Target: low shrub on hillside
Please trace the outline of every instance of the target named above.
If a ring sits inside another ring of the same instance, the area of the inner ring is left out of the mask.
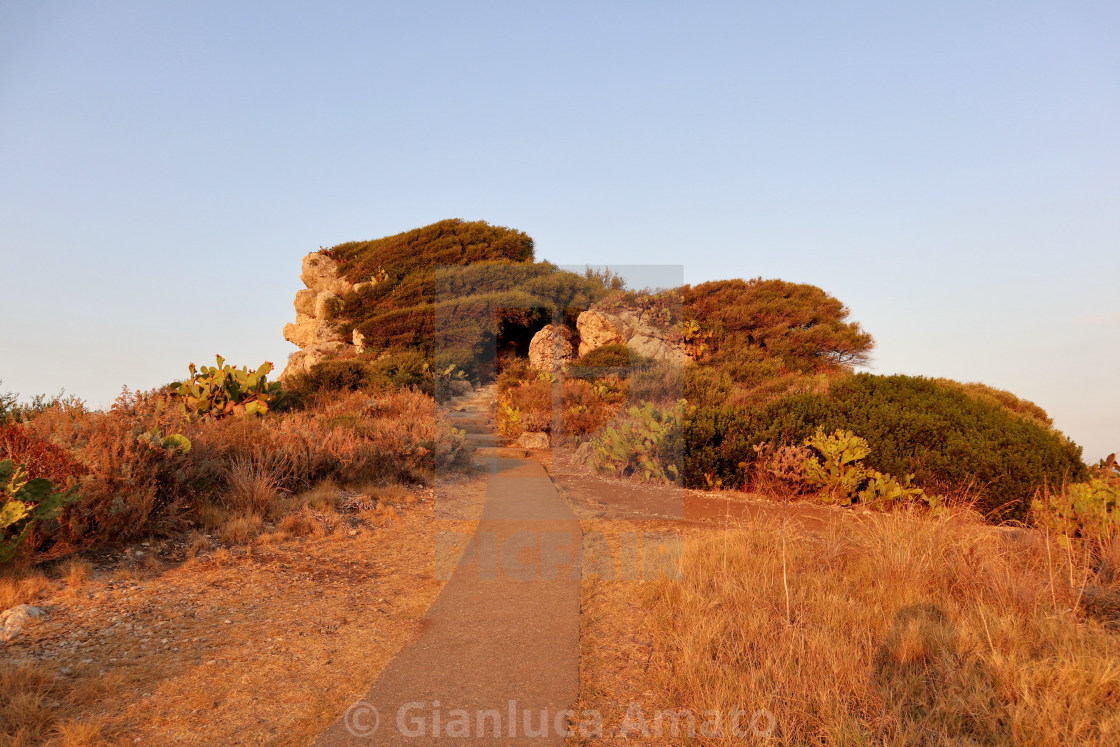
[[[599,368],[621,368],[631,366],[635,361],[635,357],[625,344],[613,343],[598,348],[580,357],[573,365],[582,368],[594,369]]]
[[[81,498],[30,539],[30,550],[62,549],[141,537],[182,527],[195,520],[201,507],[216,501],[241,510],[258,510],[262,501],[330,479],[340,486],[386,482],[423,482],[440,470],[468,468],[469,454],[461,433],[455,432],[439,414],[432,398],[416,391],[395,391],[374,397],[364,393],[341,394],[312,403],[309,409],[261,417],[189,418],[181,412],[174,397],[165,392],[132,393],[127,391],[105,412],[60,405],[46,410],[19,427],[18,439],[0,439],[0,458],[21,458],[43,452],[25,449],[24,443],[48,444],[55,462],[28,462],[63,466],[41,468],[68,477]]]
[[[444,401],[450,393],[449,383],[454,380],[478,381],[478,363],[468,351],[454,350],[432,355],[409,349],[398,349],[384,352],[376,357],[369,355],[344,358],[329,358],[316,363],[308,372],[290,377],[286,385],[303,400],[313,400],[321,396],[329,397],[338,392],[364,391],[370,393],[387,392],[399,389],[415,389]]]
[[[1000,405],[973,398],[962,391],[917,377],[858,374],[836,381],[826,394],[794,394],[757,407],[699,407],[685,426],[684,484],[701,488],[719,477],[725,486],[741,487],[748,483],[758,454],[753,447],[760,443],[797,444],[812,436],[818,428],[829,431],[843,428],[866,440],[871,450],[868,466],[895,475],[914,474],[916,483],[935,493],[976,495],[978,510],[996,520],[1024,520],[1036,490],[1085,478],[1080,447],[1054,431],[1012,413]]]

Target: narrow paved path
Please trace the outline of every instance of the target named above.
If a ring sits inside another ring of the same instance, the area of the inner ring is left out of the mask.
[[[493,390],[489,388],[462,400],[450,415],[479,447],[479,454],[489,473],[485,505],[475,536],[459,543],[464,551],[447,584],[426,615],[422,633],[387,665],[363,699],[317,740],[317,745],[422,745],[452,743],[459,745],[558,745],[564,742],[566,711],[578,696],[580,584],[578,561],[582,536],[579,523],[540,465],[525,459],[496,457],[492,424]]]

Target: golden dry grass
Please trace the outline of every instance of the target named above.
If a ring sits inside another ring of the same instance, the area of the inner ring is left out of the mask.
[[[824,532],[810,532],[771,516],[724,531],[684,529],[683,580],[586,582],[581,707],[603,709],[607,723],[618,724],[627,703],[638,702],[646,712],[671,708],[695,712],[768,709],[777,719],[772,744],[1110,744],[1120,743],[1120,632],[1085,613],[1078,586],[1086,576],[1077,559],[1035,532],[998,530],[962,517],[912,520],[904,516],[873,516],[834,524]],[[656,736],[633,743],[677,745],[680,740]],[[573,743],[624,744],[627,740],[607,737]],[[731,738],[699,738],[694,744],[739,743]]]
[[[12,599],[33,596],[49,610],[2,650],[0,661],[0,744],[92,745],[101,743],[190,744],[307,744],[365,691],[391,656],[417,631],[420,619],[444,583],[434,576],[434,534],[443,531],[471,531],[474,519],[451,521],[438,518],[432,491],[385,490],[399,501],[392,508],[381,502],[369,511],[326,517],[306,505],[296,513],[312,526],[299,538],[277,529],[249,544],[227,543],[230,521],[207,537],[201,531],[183,537],[178,553],[186,562],[150,560],[158,548],[148,548],[142,557],[133,551],[119,568],[102,568],[77,590],[34,577],[0,587]],[[458,505],[461,515],[477,517],[485,487],[481,479],[440,487],[439,506]]]

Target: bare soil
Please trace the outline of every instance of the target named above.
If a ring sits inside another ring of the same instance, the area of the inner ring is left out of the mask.
[[[434,537],[437,532],[472,532],[482,503],[484,479],[476,478],[407,496],[394,506],[347,515],[304,537],[238,546],[216,546],[184,561],[187,539],[128,549],[112,559],[101,558],[91,578],[76,588],[52,583],[35,603],[48,611],[0,651],[7,667],[32,666],[51,679],[48,698],[56,702],[59,723],[85,722],[107,742],[145,744],[307,744],[365,691],[395,652],[416,634],[422,616],[445,583],[434,570]],[[445,519],[448,512],[466,519]]]

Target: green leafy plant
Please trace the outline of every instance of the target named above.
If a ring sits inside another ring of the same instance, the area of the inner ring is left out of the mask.
[[[0,506],[0,563],[8,562],[15,554],[19,545],[38,523],[57,517],[66,505],[77,500],[77,493],[75,488],[62,492],[56,491],[52,482],[46,478],[27,479],[27,471],[8,458],[0,462],[0,486],[3,502]]]
[[[871,452],[867,442],[851,433],[838,429],[833,433],[827,435],[819,428],[812,437],[805,440],[804,445],[817,452],[807,460],[804,472],[806,481],[820,489],[820,495],[825,502],[846,505],[858,494],[860,485],[864,482],[868,472],[860,462]]]
[[[839,429],[828,435],[820,428],[803,443],[815,453],[805,462],[804,479],[819,490],[819,494],[823,501],[830,504],[847,505],[857,502],[866,507],[881,510],[918,500],[928,501],[923,489],[912,486],[913,475],[905,475],[901,479],[868,467],[861,462],[872,452],[866,441],[850,432]]]
[[[625,417],[615,425],[608,426],[602,434],[589,442],[593,464],[602,471],[611,471],[623,476],[634,475],[645,481],[676,482],[679,478],[679,461],[684,417],[687,411],[687,402],[681,399],[675,406],[660,409],[650,402],[630,407]]]
[[[274,368],[270,362],[265,362],[255,371],[251,371],[246,367],[238,368],[227,365],[220,355],[216,357],[216,366],[204,366],[198,369],[192,361],[189,367],[191,378],[184,382],[176,382],[171,385],[174,392],[181,400],[181,407],[184,414],[205,417],[219,418],[229,415],[263,415],[281,405],[284,399],[281,383],[267,381],[267,375]]]

